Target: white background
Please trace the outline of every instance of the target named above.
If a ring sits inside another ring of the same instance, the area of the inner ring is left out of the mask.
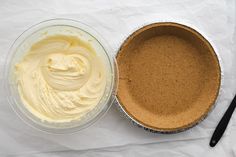
[[[225,135],[215,148],[210,148],[208,145],[210,137],[217,123],[231,101],[236,91],[236,53],[235,12],[236,4],[234,0],[206,0],[202,1],[190,0],[158,0],[154,1],[142,0],[121,0],[119,1],[111,0],[9,0],[0,0],[0,74],[1,83],[0,94],[0,156],[53,156],[143,156],[176,156],[180,157],[191,156],[236,156],[236,115],[231,121]],[[120,45],[126,37],[136,29],[148,23],[162,21],[171,21],[178,22],[192,26],[204,35],[211,41],[220,57],[222,65],[224,78],[220,95],[218,98],[215,108],[205,120],[196,127],[182,133],[171,135],[163,135],[150,133],[134,126],[120,114],[114,104],[106,115],[95,124],[87,129],[72,135],[52,135],[40,132],[23,123],[15,114],[10,107],[6,100],[3,85],[4,79],[2,74],[4,70],[4,64],[9,48],[16,38],[25,30],[34,24],[53,18],[68,18],[80,21],[89,25],[104,37],[113,49],[112,55],[115,55]]]

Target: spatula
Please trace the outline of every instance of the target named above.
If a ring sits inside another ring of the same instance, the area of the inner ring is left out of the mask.
[[[230,105],[224,114],[222,118],[218,124],[211,138],[209,145],[212,147],[214,147],[218,142],[220,140],[226,129],[232,115],[235,109],[236,105],[236,96],[235,96]]]

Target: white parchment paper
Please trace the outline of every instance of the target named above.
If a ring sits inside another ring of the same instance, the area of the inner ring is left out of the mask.
[[[1,82],[0,95],[0,156],[10,155],[20,155],[25,156],[31,153],[40,153],[52,151],[79,150],[86,150],[127,145],[136,145],[148,143],[159,143],[167,141],[172,141],[170,147],[174,151],[180,141],[183,147],[185,142],[192,139],[197,140],[204,138],[209,138],[222,115],[230,103],[236,91],[236,72],[235,29],[235,0],[206,0],[202,1],[186,0],[179,1],[169,0],[147,1],[149,0],[122,0],[118,1],[108,0],[79,1],[69,0],[20,0],[2,0],[0,7],[0,78]],[[3,85],[4,79],[2,74],[4,70],[4,62],[9,49],[14,40],[25,30],[32,25],[51,18],[68,18],[80,21],[89,25],[92,27],[105,38],[113,49],[112,55],[115,55],[120,45],[126,37],[136,29],[145,24],[158,21],[173,21],[180,22],[193,26],[209,39],[210,39],[221,59],[224,76],[221,93],[214,109],[204,121],[197,126],[185,132],[172,135],[163,135],[150,133],[134,126],[120,114],[113,104],[112,107],[106,115],[92,126],[75,134],[63,135],[54,135],[41,132],[30,127],[19,119],[15,114],[6,100]],[[226,134],[236,125],[236,118],[234,118],[230,124]],[[159,147],[164,151],[167,149],[165,146]],[[193,145],[197,143],[192,141]],[[132,148],[135,150],[139,147]],[[200,145],[204,143],[199,142]]]

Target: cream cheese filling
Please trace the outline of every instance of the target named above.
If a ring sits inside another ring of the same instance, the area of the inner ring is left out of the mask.
[[[23,56],[22,60],[15,65],[15,73],[17,84],[19,94],[24,105],[31,113],[43,121],[54,122],[69,122],[73,120],[79,120],[84,115],[93,109],[99,102],[104,93],[106,82],[106,74],[105,67],[101,59],[89,43],[81,40],[77,37],[73,36],[59,35],[54,35],[41,40],[34,44],[28,52]]]

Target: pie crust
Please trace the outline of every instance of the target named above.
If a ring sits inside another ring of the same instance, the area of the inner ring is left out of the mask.
[[[155,23],[144,27],[136,31],[125,40],[120,49],[117,55],[117,60],[119,72],[119,81],[117,97],[121,107],[130,118],[144,127],[148,128],[155,131],[166,132],[172,132],[192,127],[205,117],[214,104],[219,92],[221,77],[221,71],[218,58],[214,50],[208,41],[203,36],[193,29],[184,25],[173,23],[165,22],[163,23]]]

